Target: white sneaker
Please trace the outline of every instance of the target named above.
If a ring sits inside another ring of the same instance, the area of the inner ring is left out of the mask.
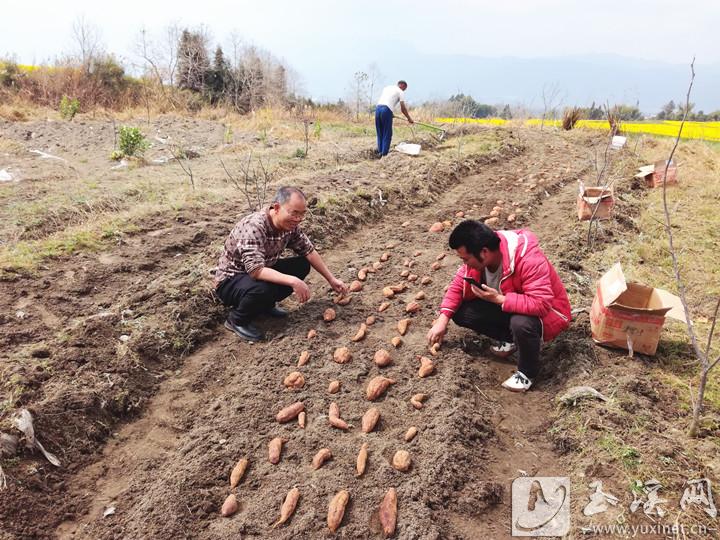
[[[500,358],[507,358],[516,352],[517,348],[514,342],[499,342],[498,344],[491,347],[490,350],[493,355]]]
[[[502,383],[502,387],[503,387],[513,392],[525,392],[531,388],[532,381],[528,378],[520,371],[516,371],[512,376]]]

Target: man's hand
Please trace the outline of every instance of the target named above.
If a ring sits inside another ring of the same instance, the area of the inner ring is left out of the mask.
[[[293,291],[297,298],[300,303],[304,303],[310,299],[311,293],[309,288],[303,280],[296,278],[292,286]]]
[[[494,289],[484,284],[480,288],[474,285],[471,285],[471,290],[475,295],[481,299],[495,304],[502,305],[505,300],[505,296],[495,289]]]
[[[432,326],[427,335],[427,339],[430,344],[441,343],[447,330],[447,324],[445,321],[439,320]]]
[[[343,281],[336,278],[333,275],[328,281],[328,282],[334,291],[342,295],[348,294],[348,287]]]

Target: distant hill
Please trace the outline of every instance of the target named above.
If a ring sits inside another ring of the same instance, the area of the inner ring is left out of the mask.
[[[690,75],[689,65],[674,64],[609,55],[592,55],[525,59],[512,57],[496,58],[455,55],[430,55],[391,48],[377,63],[386,77],[381,86],[401,77],[409,81],[408,99],[411,103],[433,98],[447,98],[452,94],[460,92],[471,95],[480,102],[493,104],[500,103],[521,103],[532,109],[542,109],[542,89],[544,85],[558,84],[564,105],[588,105],[594,101],[599,104],[607,102],[633,104],[639,101],[639,108],[646,114],[656,114],[664,104],[673,99],[676,103],[684,99]],[[343,96],[353,72],[366,66],[370,61],[362,63],[358,54],[358,65],[350,65],[347,58],[339,65],[333,66],[326,63],[318,77],[304,71],[307,90],[316,97]],[[720,64],[696,64],[696,78],[691,99],[696,105],[694,110],[708,112],[720,109]],[[340,80],[329,78],[341,72]]]

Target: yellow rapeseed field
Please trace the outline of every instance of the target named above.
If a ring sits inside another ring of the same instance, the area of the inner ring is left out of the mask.
[[[640,133],[663,136],[676,137],[680,127],[681,121],[664,121],[660,122],[621,122],[621,133]],[[699,139],[709,141],[720,141],[720,122],[685,122],[682,133],[682,139]],[[480,119],[470,118],[435,118],[436,123],[472,123],[490,125],[503,125],[508,121],[497,118],[484,118]],[[575,126],[579,128],[609,130],[609,123],[604,120],[580,120]],[[525,121],[525,125],[532,126],[538,126],[542,123],[542,119],[530,119]],[[547,120],[543,123],[548,126],[560,127],[562,123],[560,120]]]

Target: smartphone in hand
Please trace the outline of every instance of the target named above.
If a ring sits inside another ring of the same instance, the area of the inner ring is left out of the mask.
[[[479,288],[482,289],[482,287],[481,283],[470,277],[462,277],[463,280],[472,285],[474,285]]]

